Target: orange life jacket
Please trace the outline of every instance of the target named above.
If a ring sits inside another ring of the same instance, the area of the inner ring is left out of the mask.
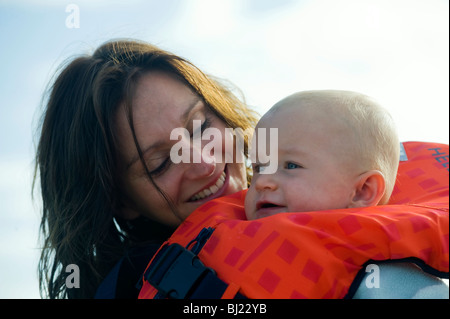
[[[187,246],[206,226],[214,229],[211,236],[198,254],[198,258],[208,267],[214,269],[218,277],[229,285],[222,298],[233,297],[237,291],[248,298],[342,298],[346,296],[353,281],[366,264],[379,261],[405,259],[424,262],[424,269],[447,278],[449,270],[449,145],[417,142],[407,142],[402,144],[409,160],[400,162],[397,180],[389,205],[361,208],[295,213],[284,213],[252,221],[245,220],[244,203],[246,190],[208,202],[190,215],[178,228],[172,236],[162,247],[175,243]],[[139,298],[153,298],[157,291],[144,279]]]

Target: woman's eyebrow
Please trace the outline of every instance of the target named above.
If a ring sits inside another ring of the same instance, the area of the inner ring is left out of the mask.
[[[189,105],[187,109],[183,114],[180,119],[182,123],[186,126],[191,114],[194,109],[199,103],[203,101],[200,97],[197,97],[197,98],[193,100],[191,104]]]
[[[184,123],[185,127],[192,111],[202,100],[199,96],[191,102],[185,112],[181,115],[180,120],[181,123]],[[166,140],[158,140],[153,143],[142,149],[142,154],[143,156],[152,149],[154,149],[160,147],[166,143]],[[128,164],[127,163],[126,170],[127,170],[137,162],[139,158],[139,154],[135,154]]]

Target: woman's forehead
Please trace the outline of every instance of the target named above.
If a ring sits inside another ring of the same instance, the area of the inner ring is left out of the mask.
[[[151,71],[143,75],[139,80],[137,84],[132,97],[133,111],[138,111],[142,108],[146,109],[150,107],[152,111],[157,112],[171,106],[184,108],[187,100],[198,99],[198,95],[192,91],[192,89],[177,77],[169,73],[161,71]]]

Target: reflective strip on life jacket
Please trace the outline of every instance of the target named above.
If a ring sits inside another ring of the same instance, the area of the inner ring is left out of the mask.
[[[403,144],[408,160],[400,163],[396,184],[389,205],[361,208],[295,213],[284,213],[252,221],[245,221],[244,203],[245,191],[211,201],[202,206],[190,215],[178,228],[164,246],[177,243],[185,247],[204,227],[213,227],[214,231],[197,256],[205,266],[214,269],[220,279],[248,298],[344,298],[358,273],[367,262],[411,258],[423,261],[434,274],[448,278],[449,266],[449,180],[448,167],[449,145],[430,143],[409,142]],[[145,280],[138,298],[152,298],[157,291]]]

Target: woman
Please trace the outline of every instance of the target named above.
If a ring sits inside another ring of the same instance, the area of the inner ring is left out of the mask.
[[[81,56],[69,63],[59,74],[51,88],[43,118],[40,139],[37,147],[35,177],[39,174],[43,206],[41,228],[44,244],[39,265],[40,285],[41,293],[51,298],[90,298],[94,296],[99,285],[117,262],[126,254],[128,263],[119,267],[133,271],[133,275],[122,280],[128,288],[134,285],[153,252],[190,213],[202,204],[216,197],[233,193],[247,187],[250,175],[244,161],[225,162],[220,159],[230,155],[234,158],[241,154],[230,154],[224,143],[216,140],[222,152],[207,154],[189,144],[193,158],[196,154],[201,162],[173,164],[169,156],[171,147],[178,141],[169,139],[172,129],[180,127],[188,130],[191,135],[195,134],[194,120],[201,121],[200,131],[210,127],[219,129],[224,140],[230,133],[225,128],[251,128],[256,124],[257,116],[226,87],[202,72],[186,60],[149,44],[135,41],[111,41],[99,47],[92,56]],[[80,289],[67,289],[65,268],[70,264],[76,264],[80,270]],[[247,140],[244,141],[244,156],[247,157]],[[133,297],[124,292],[124,297]]]

